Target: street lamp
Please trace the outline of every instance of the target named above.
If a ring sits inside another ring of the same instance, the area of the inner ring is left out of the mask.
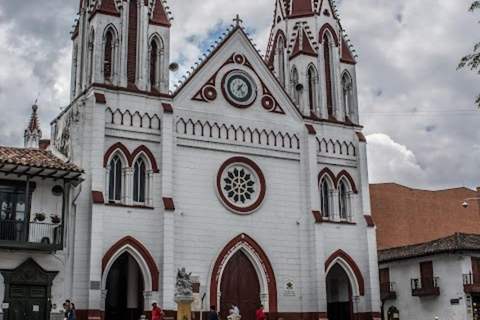
[[[469,205],[468,201],[475,200],[479,200],[480,202],[480,198],[468,198],[466,199],[465,199],[462,205],[465,209],[467,209]]]

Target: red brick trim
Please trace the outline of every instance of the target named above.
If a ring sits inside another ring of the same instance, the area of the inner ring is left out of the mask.
[[[354,319],[359,320],[365,320],[380,319],[382,318],[382,314],[379,312],[361,312],[359,313],[354,313]]]
[[[287,49],[287,38],[283,30],[279,29],[275,35],[274,40],[272,44],[272,46],[269,52],[269,58],[268,65],[273,67],[275,54],[277,44],[278,40],[279,37],[282,36],[284,40],[284,48]]]
[[[92,195],[93,203],[99,204],[103,204],[105,203],[104,199],[103,192],[99,191],[92,191]]]
[[[152,278],[152,291],[158,291],[159,287],[159,272],[156,264],[154,260],[147,249],[138,241],[134,238],[130,236],[126,236],[111,247],[104,256],[102,260],[102,276],[105,271],[107,265],[111,259],[120,249],[126,245],[129,245],[137,250],[141,255],[147,264]]]
[[[153,154],[146,146],[142,145],[137,148],[134,151],[131,155],[129,160],[129,164],[132,168],[133,167],[133,163],[135,159],[139,153],[144,152],[150,161],[152,166],[152,171],[153,169],[154,173],[159,173],[159,169],[158,168],[157,163]]]
[[[356,65],[356,62],[354,62],[344,59],[341,58],[340,61],[342,63],[352,65]]]
[[[104,94],[98,93],[94,93],[96,103],[102,104],[106,104],[106,98]]]
[[[358,190],[357,189],[354,181],[350,174],[345,170],[343,170],[337,175],[336,182],[336,187],[338,187],[338,183],[339,183],[341,178],[344,177],[348,180],[351,186],[352,190],[355,194],[358,194]]]
[[[173,198],[165,197],[164,196],[163,201],[165,209],[166,210],[173,211],[175,210],[175,206]]]
[[[333,185],[333,187],[336,187],[337,184],[336,183],[337,179],[333,173],[329,168],[325,168],[319,173],[318,178],[318,183],[320,184],[322,177],[326,174],[331,178]]]
[[[314,127],[313,126],[309,124],[305,124],[306,127],[309,134],[314,135],[316,135],[316,131]]]
[[[233,157],[223,163],[218,172],[216,181],[218,194],[221,198],[222,202],[232,210],[236,212],[245,214],[250,213],[257,209],[263,202],[265,198],[266,190],[266,183],[265,178],[260,168],[256,163],[249,159],[244,157]],[[251,205],[247,207],[238,207],[233,204],[227,199],[223,193],[221,186],[222,179],[222,175],[225,169],[229,166],[235,163],[243,163],[247,165],[253,169],[259,178],[261,187],[259,196],[256,202]]]
[[[313,210],[312,213],[314,217],[316,222],[319,223],[320,223],[324,222],[321,212],[317,210]]]
[[[350,267],[353,271],[357,280],[359,287],[360,295],[363,296],[365,295],[365,290],[364,279],[360,270],[358,266],[355,262],[353,258],[350,257],[347,253],[342,250],[338,250],[332,254],[325,262],[325,270],[329,270],[328,269],[336,258],[340,258],[344,260]]]
[[[171,104],[166,103],[162,103],[162,106],[164,110],[164,113],[169,114],[173,114],[173,108]]]
[[[329,30],[335,42],[336,47],[340,46],[339,45],[339,41],[337,35],[337,34],[334,29],[329,23],[325,23],[320,30],[319,34],[319,38],[318,43],[323,43],[323,38],[324,34],[327,29]]]
[[[364,215],[364,217],[366,221],[368,227],[375,227],[375,224],[372,216],[370,215]]]
[[[250,246],[256,253],[263,264],[263,269],[266,273],[267,277],[269,280],[268,284],[269,310],[269,314],[275,313],[278,311],[277,290],[275,277],[273,268],[267,256],[260,246],[251,238],[245,234],[241,234],[229,242],[221,252],[215,263],[211,277],[210,288],[210,305],[217,305],[218,292],[218,288],[220,284],[220,274],[223,264],[227,262],[224,261],[232,249],[233,249],[241,243],[244,243]]]
[[[160,173],[158,168],[157,163],[153,154],[146,146],[142,145],[135,149],[133,153],[130,153],[128,149],[121,143],[117,142],[108,149],[104,156],[104,167],[106,167],[112,154],[119,149],[122,151],[128,162],[127,164],[129,167],[133,167],[133,162],[139,153],[144,152],[150,161],[152,166],[153,173]]]
[[[362,132],[356,132],[356,134],[360,142],[367,142],[367,141],[365,137]]]
[[[129,151],[128,150],[122,143],[118,142],[117,142],[108,149],[104,156],[104,167],[107,167],[109,161],[112,154],[118,149],[119,149],[123,152],[128,162],[131,156]]]

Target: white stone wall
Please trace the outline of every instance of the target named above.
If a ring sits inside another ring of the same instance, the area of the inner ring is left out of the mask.
[[[410,259],[387,263],[380,264],[380,268],[390,268],[390,281],[396,283],[397,300],[386,300],[384,307],[385,314],[391,306],[395,306],[399,311],[401,320],[433,319],[437,316],[439,320],[446,319],[457,320],[472,319],[471,314],[467,314],[467,307],[466,302],[469,295],[464,293],[462,275],[471,272],[471,258],[469,254],[450,254],[441,254],[428,257]],[[438,283],[440,290],[440,296],[422,297],[416,297],[412,296],[410,281],[415,278],[420,278],[420,261],[433,261],[433,266],[434,276],[439,278]],[[451,305],[451,299],[459,299],[460,305]]]

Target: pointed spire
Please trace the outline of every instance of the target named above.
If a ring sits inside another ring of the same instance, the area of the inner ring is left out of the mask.
[[[32,107],[32,112],[29,123],[25,131],[24,138],[24,147],[27,148],[39,148],[39,145],[42,134],[40,127],[37,111],[38,107],[35,103]]]

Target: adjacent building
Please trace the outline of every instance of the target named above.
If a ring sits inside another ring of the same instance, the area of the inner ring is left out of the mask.
[[[378,242],[379,275],[382,306],[382,312],[385,319],[453,319],[478,319],[480,312],[480,212],[477,200],[471,200],[468,209],[461,206],[465,199],[478,197],[476,192],[466,188],[462,188],[434,191],[413,189],[395,184],[370,185],[373,217],[377,226]]]
[[[39,149],[42,136],[37,117],[37,106],[34,106],[32,116],[25,133],[25,148],[0,147],[0,298],[2,302],[0,310],[0,319],[11,320],[23,319],[40,320],[51,314],[50,319],[63,319],[62,302],[68,297],[67,292],[71,291],[71,280],[74,261],[73,261],[75,225],[75,212],[73,204],[80,191],[83,173],[80,167],[54,155],[52,152]]]

